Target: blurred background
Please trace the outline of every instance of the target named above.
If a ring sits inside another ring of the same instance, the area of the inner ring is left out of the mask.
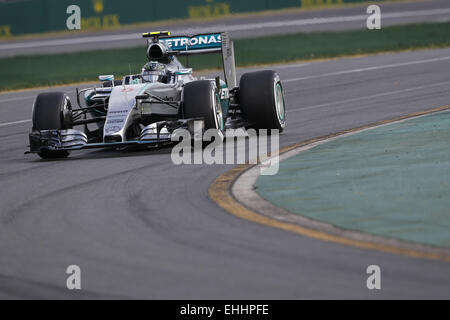
[[[27,34],[32,34],[66,30],[66,8],[71,5],[76,4],[82,9],[82,30],[85,31],[112,28],[133,24],[178,19],[210,19],[238,13],[252,13],[265,11],[298,8],[314,8],[364,2],[361,0],[248,0],[244,1],[236,0],[192,0],[188,1],[182,0],[173,0],[169,1],[163,0],[134,0],[130,1],[114,0],[81,0],[76,1],[70,0],[0,0],[0,7],[1,35],[4,37]]]
[[[434,47],[444,47],[450,45],[450,0],[387,1],[337,0],[191,0],[153,1],[137,0],[124,1],[120,0],[0,0],[0,91],[32,87],[92,81],[101,73],[113,73],[120,77],[129,73],[138,73],[145,62],[145,42],[141,37],[142,32],[168,30],[175,34],[192,34],[227,31],[235,41],[236,60],[237,66],[246,66],[288,62],[353,55]],[[197,71],[222,69],[220,56],[200,56],[181,61]],[[371,3],[381,6],[382,30],[367,30],[366,21],[370,15],[365,11]],[[73,12],[67,8],[74,3],[80,8],[80,30],[68,30],[68,20],[73,22]]]

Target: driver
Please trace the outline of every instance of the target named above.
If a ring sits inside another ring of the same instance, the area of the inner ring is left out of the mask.
[[[147,63],[146,63],[142,69],[141,75],[144,82],[163,82],[163,83],[167,82],[166,70],[165,65],[156,61],[151,61]]]

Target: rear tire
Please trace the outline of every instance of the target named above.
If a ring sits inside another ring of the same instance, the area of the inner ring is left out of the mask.
[[[221,103],[218,91],[214,83],[208,80],[200,80],[187,83],[184,88],[183,93],[183,105],[184,117],[185,119],[198,117],[204,119],[204,127],[205,131],[209,129],[217,129],[222,140],[223,139],[224,125]]]
[[[285,105],[283,92],[280,79],[277,72],[270,70],[245,73],[240,80],[239,99],[244,118],[250,123],[250,126],[256,129],[278,129],[280,133],[284,130],[286,123]]]
[[[32,130],[62,130],[71,128],[70,122],[71,110],[70,99],[64,92],[49,92],[39,94],[36,98],[33,110],[32,123]],[[46,150],[38,153],[39,156],[44,159],[60,158],[64,158],[69,155],[69,151],[54,151]]]

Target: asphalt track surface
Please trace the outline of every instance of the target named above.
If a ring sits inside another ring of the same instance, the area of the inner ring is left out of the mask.
[[[142,32],[146,32],[154,30],[170,30],[174,34],[196,34],[200,33],[228,31],[233,39],[279,34],[285,34],[299,32],[351,30],[366,28],[366,20],[368,16],[366,12],[367,4],[361,6],[341,7],[317,10],[295,10],[281,13],[273,12],[261,15],[227,17],[210,21],[198,22],[186,21],[169,24],[165,23],[148,27],[123,28],[119,30],[88,33],[69,32],[55,37],[23,40],[11,40],[0,42],[0,57],[20,55],[29,55],[92,50],[144,46],[145,42],[140,36]],[[432,22],[442,22],[450,20],[450,2],[446,0],[421,1],[392,3],[378,3],[381,9],[382,26],[398,25],[411,23]]]
[[[450,298],[450,269],[448,263],[414,258],[361,249],[313,239],[240,219],[224,211],[208,198],[207,189],[217,176],[231,169],[232,165],[172,165],[169,149],[135,152],[98,150],[73,153],[66,161],[44,161],[33,155],[25,155],[32,100],[40,90],[0,94],[0,298],[136,298],[219,299],[384,298]],[[284,81],[289,125],[279,141],[282,147],[299,141],[419,111],[450,104],[450,49],[439,49],[278,66],[274,66]],[[66,267],[73,264],[80,265],[82,272],[82,291],[66,290]],[[381,291],[371,291],[366,288],[366,267],[373,264],[380,265],[382,274]],[[73,92],[74,86],[61,89]]]

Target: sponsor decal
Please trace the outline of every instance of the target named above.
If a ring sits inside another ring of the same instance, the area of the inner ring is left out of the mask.
[[[230,4],[226,2],[214,3],[212,4],[213,0],[208,0],[205,2],[211,2],[204,5],[199,5],[189,6],[188,8],[189,18],[207,18],[223,16],[230,14]]]
[[[104,8],[104,4],[103,0],[95,0],[91,1],[93,2],[93,8],[95,12],[95,13],[99,14],[103,12]]]
[[[168,96],[166,96],[162,98],[162,100],[167,101],[175,101],[174,97],[170,96],[171,97]]]
[[[107,124],[116,124],[123,123],[124,121],[124,119],[109,119],[107,122]]]
[[[109,111],[108,114],[110,115],[123,114],[127,114],[128,112],[128,110],[117,110],[113,111]]]
[[[129,92],[134,91],[134,88],[132,87],[127,87],[123,89],[122,88],[121,92]]]
[[[334,5],[343,4],[344,2],[344,0],[301,0],[301,7],[305,8],[316,7],[330,6]]]
[[[117,126],[112,126],[107,128],[106,127],[105,132],[109,134],[110,133],[114,133],[120,131],[121,127]]]
[[[229,97],[229,92],[228,88],[222,88],[220,91],[220,95],[221,95],[220,97],[222,100],[230,98]]]
[[[0,38],[3,37],[10,37],[12,36],[11,31],[11,26],[9,25],[0,25]]]
[[[161,39],[160,41],[164,43],[169,49],[174,51],[187,50],[195,50],[215,48],[221,48],[221,33],[217,33],[213,34],[198,35],[191,37],[174,37]]]
[[[118,14],[110,14],[112,15],[94,16],[83,18],[81,20],[81,28],[84,30],[93,30],[105,28],[116,27],[120,27],[119,16]]]

